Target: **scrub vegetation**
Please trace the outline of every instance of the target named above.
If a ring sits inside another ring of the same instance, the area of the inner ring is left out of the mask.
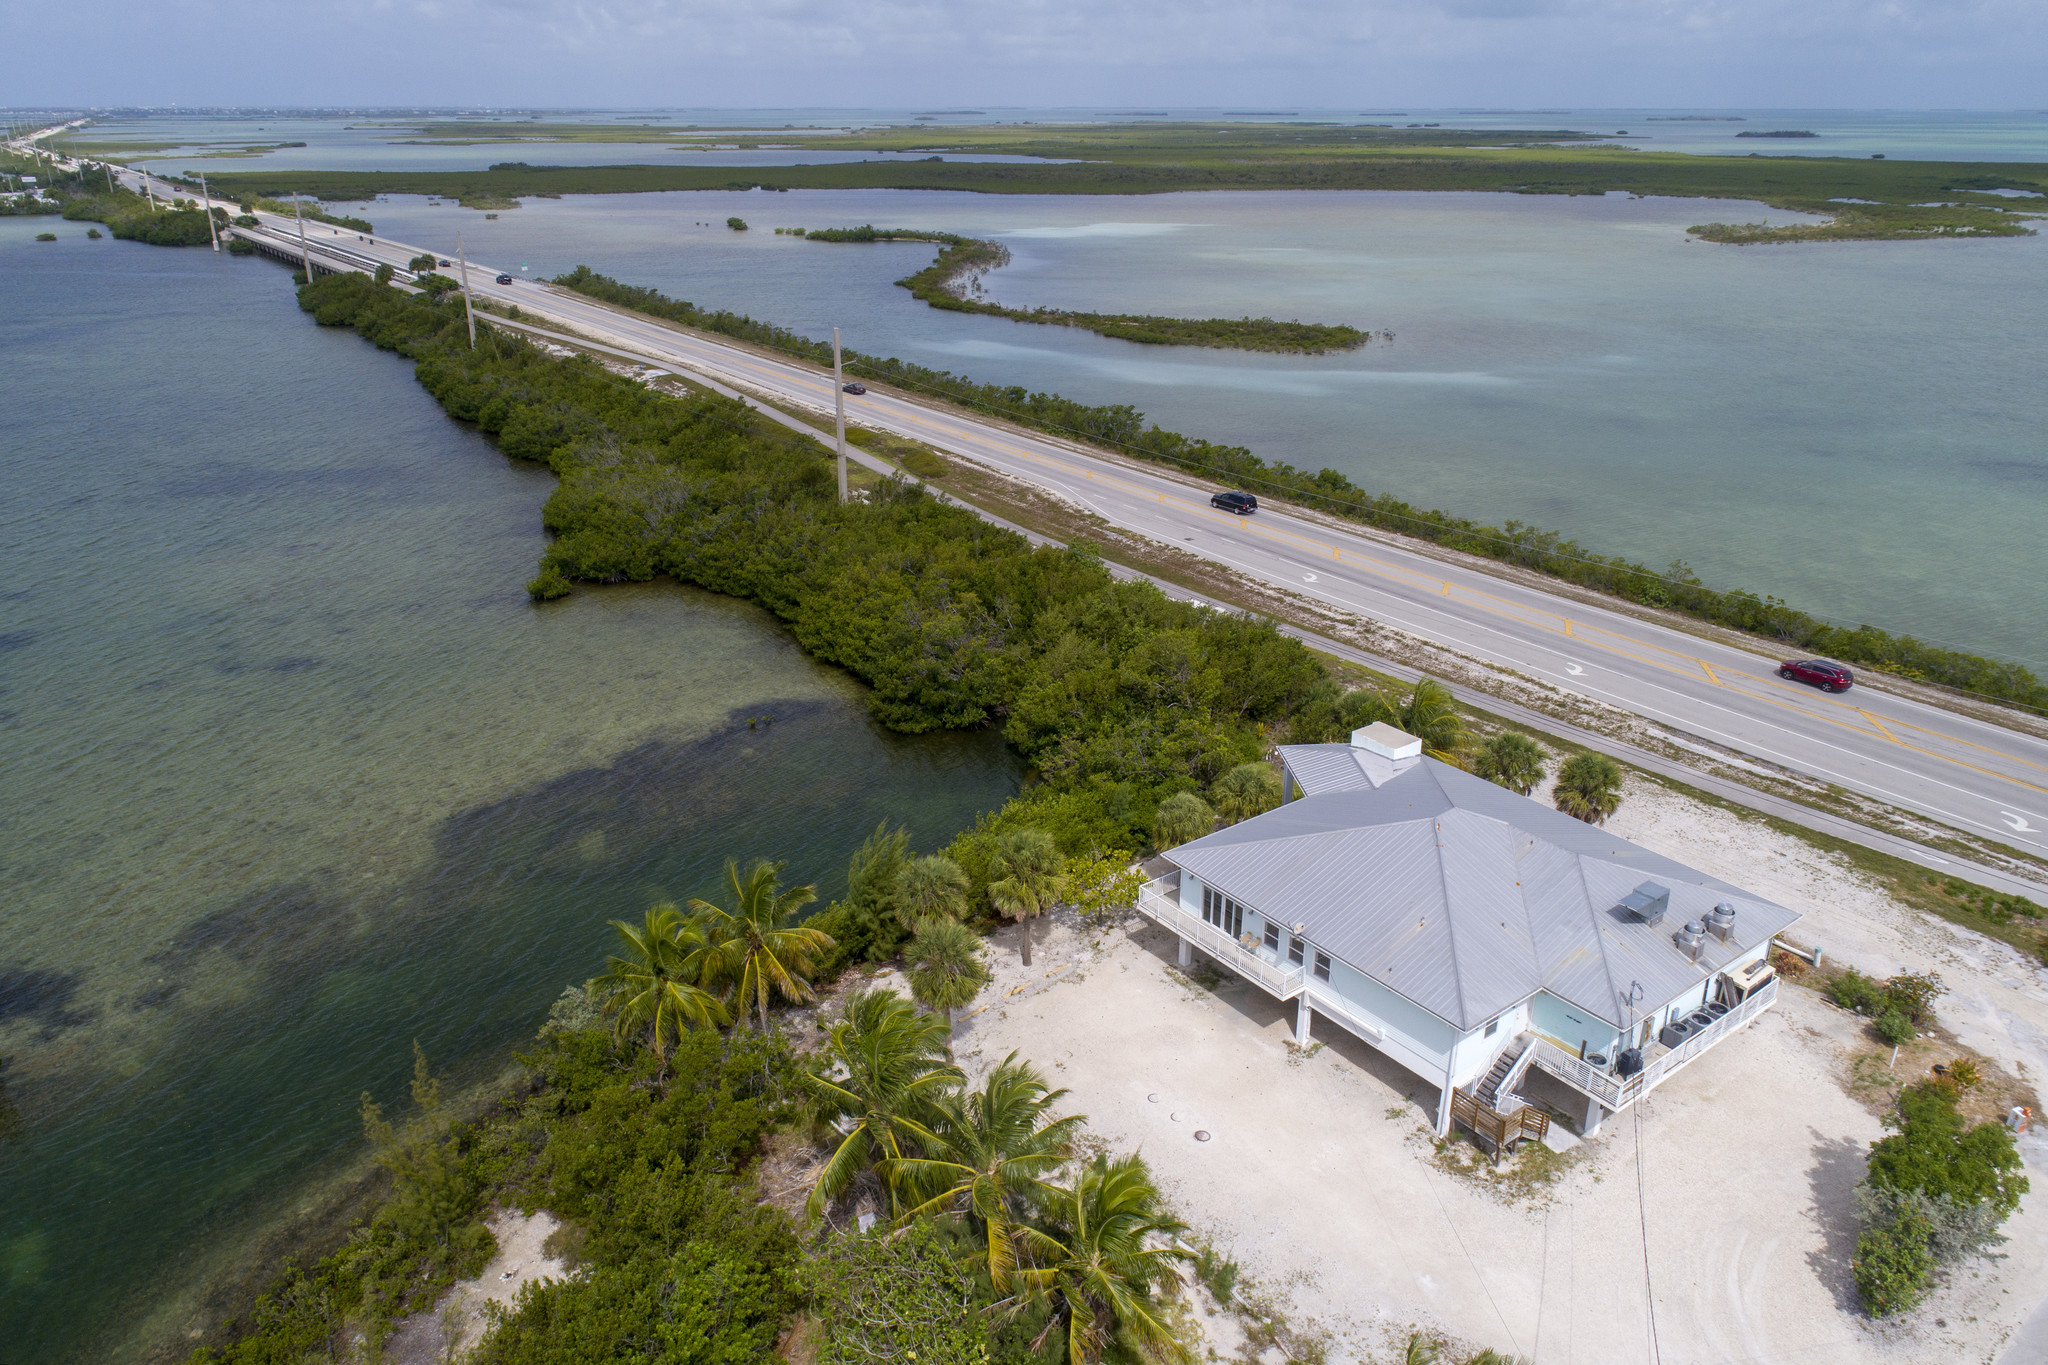
[[[1180,319],[1153,315],[1089,313],[1047,308],[1018,309],[980,299],[980,276],[1009,263],[1009,249],[997,242],[947,233],[905,229],[880,229],[866,225],[851,229],[790,230],[790,234],[824,242],[931,242],[942,247],[933,265],[896,282],[932,308],[997,316],[1020,322],[1073,327],[1112,338],[1148,344],[1311,354],[1353,349],[1371,340],[1374,334],[1345,325],[1327,325],[1259,318]]]
[[[2029,163],[1970,163],[1775,156],[1705,156],[1632,150],[1557,131],[1469,132],[1307,123],[1031,124],[877,129],[850,133],[781,132],[775,145],[844,151],[981,153],[1041,158],[1030,162],[986,163],[933,159],[743,168],[723,166],[636,166],[538,167],[512,162],[473,172],[235,172],[221,180],[284,193],[296,186],[329,199],[366,199],[378,193],[431,193],[454,197],[768,188],[896,188],[1044,194],[1129,194],[1208,190],[1345,189],[1595,195],[1606,193],[1749,200],[1832,220],[1827,237],[1848,239],[2026,235],[2039,208],[1985,193],[1999,188],[2048,192],[2048,167]],[[1752,236],[1740,229],[1708,223],[1694,230],[1711,240],[1806,240],[1812,235]],[[483,124],[471,140],[523,136],[516,126]]]
[[[1680,560],[1660,570],[1617,556],[1604,555],[1560,534],[1512,520],[1496,527],[1438,509],[1422,509],[1390,493],[1370,495],[1336,469],[1309,472],[1259,457],[1245,447],[1222,445],[1162,429],[1129,405],[1090,406],[1055,394],[982,383],[952,373],[848,350],[844,358],[848,374],[944,399],[965,408],[1174,467],[1228,485],[1544,574],[1645,606],[1671,610],[1767,639],[1782,648],[1826,656],[2048,714],[2048,686],[2026,667],[1935,645],[1866,624],[1848,628],[1816,618],[1771,595],[1708,586]],[[581,266],[552,281],[600,300],[828,365],[831,347],[776,325],[724,310],[706,310],[646,288],[629,286]]]

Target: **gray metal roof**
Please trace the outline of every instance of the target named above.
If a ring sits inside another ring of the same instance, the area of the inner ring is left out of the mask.
[[[1286,765],[1309,795],[1165,853],[1167,861],[1261,914],[1298,930],[1310,942],[1461,1029],[1477,1027],[1541,988],[1620,1027],[1688,991],[1747,950],[1798,920],[1798,914],[1434,759],[1388,763],[1343,744],[1284,747]],[[1673,943],[1673,932],[1725,900],[1736,908],[1735,933],[1726,943],[1710,935],[1697,963]],[[1660,924],[1644,924],[1617,908],[1646,879],[1670,888],[1670,909]],[[1624,1003],[1637,981],[1644,993],[1632,1010]],[[1372,764],[1390,769],[1376,784]]]

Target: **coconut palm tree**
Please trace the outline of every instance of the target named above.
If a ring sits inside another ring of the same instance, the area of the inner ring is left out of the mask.
[[[1216,812],[1194,792],[1179,792],[1160,803],[1154,822],[1154,835],[1156,846],[1162,849],[1176,846],[1204,836],[1214,831],[1217,819]]]
[[[739,1017],[744,1017],[750,1008],[757,1012],[761,1031],[767,1030],[767,1009],[771,992],[794,1002],[813,998],[809,977],[819,956],[834,946],[834,940],[821,930],[788,923],[795,911],[816,899],[815,887],[803,886],[782,890],[779,885],[780,864],[759,859],[743,877],[736,862],[728,859],[724,869],[735,899],[731,912],[698,898],[688,902],[691,911],[704,917],[706,933],[716,945],[717,974],[732,984]]]
[[[1057,1200],[1062,1192],[1046,1180],[1073,1155],[1073,1140],[1086,1119],[1080,1115],[1051,1118],[1048,1113],[1070,1092],[1051,1089],[1014,1051],[973,1091],[940,1099],[934,1140],[923,1157],[907,1157],[888,1163],[891,1180],[920,1201],[899,1215],[899,1225],[945,1211],[962,1213],[982,1244],[989,1276],[998,1293],[1009,1293],[1017,1260],[1018,1229],[1032,1207]]]
[[[1030,921],[1054,907],[1064,889],[1065,861],[1051,835],[1040,829],[1024,828],[1001,835],[990,868],[989,898],[1000,912],[1016,920],[1020,930],[1021,961],[1031,966],[1032,936]]]
[[[914,1000],[928,1009],[945,1012],[950,1034],[955,1022],[955,1011],[971,1002],[991,977],[982,955],[980,936],[964,925],[949,919],[926,919],[905,951],[906,974]]]
[[[1588,823],[1601,824],[1618,809],[1621,799],[1622,774],[1617,764],[1605,755],[1589,751],[1572,756],[1560,769],[1554,792],[1554,802],[1558,810]]]
[[[1281,779],[1269,763],[1249,762],[1232,768],[1216,781],[1211,790],[1215,808],[1225,821],[1233,824],[1276,807],[1281,802]]]
[[[930,855],[910,859],[903,866],[897,885],[898,912],[914,929],[925,921],[933,919],[960,920],[966,913],[970,888],[969,878],[956,862],[942,855]]]
[[[963,1073],[947,1059],[948,1027],[938,1016],[920,1012],[892,990],[855,991],[823,1051],[830,1071],[805,1073],[817,1116],[843,1133],[841,1141],[821,1168],[806,1207],[815,1218],[829,1202],[839,1197],[864,1170],[925,1151],[938,1143],[930,1127],[938,1100],[960,1083]]]
[[[718,998],[702,986],[685,942],[683,914],[671,903],[651,906],[639,928],[621,921],[611,921],[624,946],[624,953],[608,958],[608,971],[595,982],[606,1013],[615,1015],[617,1033],[622,1039],[644,1030],[649,1048],[664,1062],[669,1043],[689,1027],[707,1027],[728,1021],[727,1011]]]
[[[1488,742],[1475,763],[1474,772],[1483,778],[1526,796],[1543,780],[1545,773],[1543,750],[1528,736],[1518,731],[1503,731]]]
[[[1406,1344],[1402,1365],[1439,1365],[1441,1345],[1424,1337],[1419,1333],[1411,1333]]]
[[[1448,762],[1455,761],[1456,752],[1470,741],[1470,736],[1449,689],[1439,682],[1425,677],[1419,680],[1399,717],[1400,728],[1421,741],[1425,752],[1431,757]]]
[[[1176,1289],[1182,1280],[1173,1262],[1194,1257],[1177,1239],[1186,1227],[1161,1209],[1159,1195],[1141,1158],[1133,1154],[1113,1159],[1101,1154],[1080,1169],[1071,1187],[1059,1190],[1044,1206],[1048,1226],[1018,1228],[1022,1256],[1011,1277],[1016,1290],[1002,1304],[1014,1312],[1034,1302],[1050,1307],[1051,1317],[1031,1348],[1037,1351],[1056,1330],[1064,1334],[1068,1362],[1096,1362],[1119,1336],[1170,1361],[1189,1358],[1159,1315],[1154,1295]]]

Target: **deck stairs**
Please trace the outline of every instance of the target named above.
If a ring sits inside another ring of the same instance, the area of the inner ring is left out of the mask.
[[[1479,1101],[1497,1112],[1503,1112],[1502,1103],[1512,1098],[1533,1057],[1533,1035],[1525,1032],[1516,1036],[1501,1052],[1473,1092]]]

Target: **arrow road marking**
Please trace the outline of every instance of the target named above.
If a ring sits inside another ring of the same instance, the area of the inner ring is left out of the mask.
[[[2037,832],[2025,816],[2008,811],[2000,811],[2001,816],[2004,822],[2015,832]]]

